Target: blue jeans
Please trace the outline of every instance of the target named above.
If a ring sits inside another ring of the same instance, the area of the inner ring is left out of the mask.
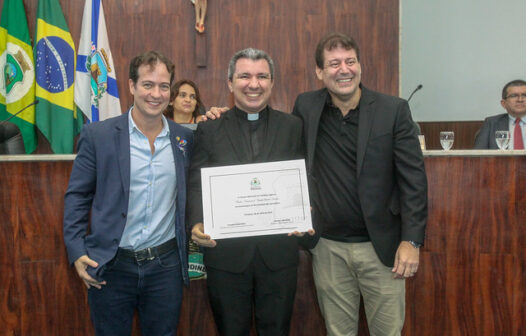
[[[182,292],[183,282],[180,263],[177,250],[173,250],[149,260],[139,262],[117,255],[112,261],[108,263],[102,276],[107,283],[100,290],[92,287],[88,290],[88,301],[90,308],[90,312],[96,335],[100,336],[107,335],[116,336],[123,335],[130,336],[135,308],[138,312],[141,330],[141,334],[145,336],[175,335],[179,318],[182,299]]]

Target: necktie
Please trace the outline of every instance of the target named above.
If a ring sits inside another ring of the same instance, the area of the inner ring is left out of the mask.
[[[520,149],[524,149],[524,145],[521,127],[520,124],[520,118],[517,118],[515,122],[514,133],[513,138],[514,136],[514,149],[518,150]]]

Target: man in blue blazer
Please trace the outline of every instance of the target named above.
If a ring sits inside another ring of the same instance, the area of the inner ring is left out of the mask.
[[[502,91],[502,96],[501,105],[508,112],[486,118],[481,128],[476,135],[474,149],[498,149],[495,137],[495,132],[499,130],[510,131],[510,136],[509,149],[524,149],[524,144],[523,140],[526,136],[526,81],[522,80],[513,80],[505,85]],[[522,141],[519,142],[517,137],[519,135]],[[519,148],[519,143],[522,143],[522,148]]]
[[[92,321],[97,335],[131,335],[134,310],[138,310],[142,335],[173,335],[176,331],[182,299],[182,283],[188,283],[185,228],[186,178],[193,136],[191,131],[165,118],[162,114],[169,102],[171,85],[174,75],[174,64],[158,52],[151,51],[136,57],[130,63],[129,89],[134,98],[134,104],[127,114],[85,126],[79,139],[77,156],[74,163],[65,199],[64,222],[64,237],[69,260],[88,289],[88,299]]]

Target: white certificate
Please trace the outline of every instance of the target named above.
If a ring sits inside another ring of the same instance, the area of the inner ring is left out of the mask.
[[[312,228],[305,161],[301,160],[296,160],[206,168],[201,169],[204,224],[205,233],[216,239],[277,234],[287,233],[295,231],[304,232]]]

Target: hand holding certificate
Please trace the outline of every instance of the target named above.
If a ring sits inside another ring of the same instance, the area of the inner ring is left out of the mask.
[[[312,229],[306,172],[304,159],[287,161],[205,168],[201,169],[204,224],[204,232],[213,239],[279,234],[294,232],[296,235]]]
[[[210,247],[215,247],[217,243],[213,240],[210,237],[210,236],[204,233],[204,228],[203,223],[198,223],[193,226],[193,227],[191,231],[191,237],[195,244],[199,246]]]

